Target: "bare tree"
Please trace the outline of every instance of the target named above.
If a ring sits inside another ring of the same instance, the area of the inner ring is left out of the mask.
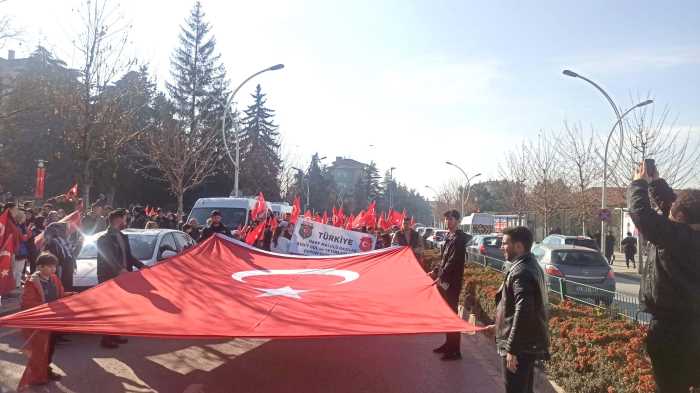
[[[579,124],[570,125],[565,122],[563,132],[558,136],[556,145],[564,172],[563,180],[574,189],[572,210],[581,226],[581,234],[586,235],[586,224],[594,215],[597,199],[590,193],[590,188],[601,175],[601,161],[597,153],[598,144],[592,127],[589,133],[585,132]]]
[[[3,48],[5,44],[8,40],[16,38],[20,35],[20,31],[13,25],[11,16],[6,15],[2,15],[0,18],[0,48]],[[0,5],[7,2],[7,0],[0,0]]]
[[[619,187],[627,187],[631,181],[634,171],[643,160],[648,158],[655,159],[660,174],[673,188],[682,188],[696,181],[700,164],[700,139],[692,133],[690,129],[684,130],[677,126],[677,117],[670,118],[670,109],[667,105],[659,111],[651,105],[639,109],[630,114],[625,121],[625,136],[623,141],[622,156],[615,157],[612,161],[612,167],[609,171],[610,180]],[[619,136],[615,136],[615,142],[619,148]]]
[[[135,169],[148,178],[166,183],[170,192],[176,197],[178,219],[182,218],[184,213],[183,202],[185,193],[201,185],[205,180],[216,172],[217,164],[219,159],[216,144],[216,133],[210,132],[206,134],[186,132],[180,123],[170,116],[163,116],[164,118],[157,121],[152,130],[142,136],[136,147],[136,154],[140,159],[134,165]]]
[[[135,61],[125,56],[130,26],[121,15],[117,6],[109,6],[109,0],[85,0],[79,12],[81,30],[73,43],[76,49],[81,55],[80,65],[79,92],[74,105],[77,115],[77,126],[65,132],[72,145],[75,156],[79,162],[81,170],[80,179],[83,189],[83,197],[89,205],[89,202],[95,164],[107,154],[115,154],[110,150],[105,150],[102,145],[100,133],[110,132],[111,107],[116,104],[114,97],[106,93],[114,80],[133,66]]]

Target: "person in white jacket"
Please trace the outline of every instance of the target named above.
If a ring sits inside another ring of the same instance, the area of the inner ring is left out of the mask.
[[[275,231],[273,235],[271,247],[271,251],[276,253],[287,254],[289,253],[289,247],[291,240],[291,235],[288,230],[288,221],[282,221],[278,226]]]

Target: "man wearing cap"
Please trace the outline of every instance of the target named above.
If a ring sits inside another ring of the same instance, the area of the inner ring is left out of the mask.
[[[219,233],[230,237],[230,233],[226,226],[221,222],[222,214],[217,210],[213,210],[210,217],[212,223],[204,229],[202,233],[201,237],[199,241],[203,242],[216,233]]]

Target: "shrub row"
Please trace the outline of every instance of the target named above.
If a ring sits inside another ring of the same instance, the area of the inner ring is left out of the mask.
[[[644,348],[644,339],[646,335],[646,327],[613,317],[599,309],[566,301],[557,303],[553,297],[551,304],[549,325],[551,342],[550,350],[552,354],[551,360],[546,364],[547,375],[568,392],[575,393],[654,393],[655,387],[650,362]],[[476,314],[477,319],[485,323],[492,323],[495,315],[495,296],[503,280],[502,273],[474,264],[468,264],[465,269],[462,303],[466,309]],[[426,265],[429,266],[439,260],[439,255],[430,252],[426,257]]]

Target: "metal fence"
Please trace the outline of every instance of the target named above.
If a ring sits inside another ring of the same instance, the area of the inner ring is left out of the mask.
[[[651,315],[641,311],[638,298],[639,297],[615,291],[610,291],[560,277],[545,274],[545,280],[551,293],[563,300],[569,300],[606,310],[612,314],[617,315],[636,322],[646,324],[651,320]],[[484,255],[472,253],[468,253],[470,262],[501,273],[505,273],[510,267],[510,262]]]

